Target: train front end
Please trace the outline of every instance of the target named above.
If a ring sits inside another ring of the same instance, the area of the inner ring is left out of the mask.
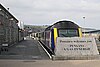
[[[57,37],[68,37],[66,38],[71,37],[82,37],[82,35],[81,28],[76,24],[70,21],[60,21],[56,23],[52,26],[51,35],[51,45],[53,52],[55,50],[57,39]]]

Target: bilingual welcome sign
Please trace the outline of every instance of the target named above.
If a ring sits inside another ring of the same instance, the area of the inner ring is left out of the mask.
[[[73,55],[74,56],[79,55],[77,56],[82,55],[98,55],[99,54],[96,43],[94,38],[88,37],[90,38],[85,37],[79,38],[81,37],[73,37],[69,38],[63,37],[59,37],[58,36],[56,45],[55,50],[55,55],[58,56],[69,56]]]

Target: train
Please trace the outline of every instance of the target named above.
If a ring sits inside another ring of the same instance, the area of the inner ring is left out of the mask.
[[[38,40],[42,43],[45,48],[46,46],[46,49],[50,50],[50,53],[51,51],[53,55],[54,53],[54,52],[56,45],[56,38],[59,37],[82,37],[82,32],[80,27],[78,27],[80,26],[71,21],[63,20],[61,21],[59,21],[55,23],[52,25],[51,25],[44,30],[44,31],[36,33],[34,33],[34,36],[38,38]]]

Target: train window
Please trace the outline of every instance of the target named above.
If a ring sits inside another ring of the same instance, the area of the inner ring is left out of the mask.
[[[61,37],[77,37],[78,35],[78,30],[76,29],[61,29],[57,32],[59,33],[58,36]]]

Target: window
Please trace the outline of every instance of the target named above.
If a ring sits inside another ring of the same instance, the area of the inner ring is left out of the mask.
[[[58,29],[58,34],[59,32],[58,36],[61,37],[76,37],[80,34],[78,34],[78,30],[76,29],[60,29],[59,31]]]

